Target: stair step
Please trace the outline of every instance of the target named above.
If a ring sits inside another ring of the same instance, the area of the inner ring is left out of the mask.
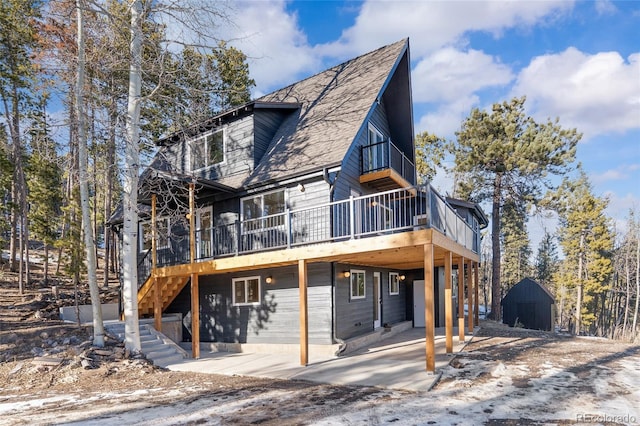
[[[165,367],[169,365],[181,362],[184,358],[183,359],[182,355],[175,353],[177,354],[169,356],[153,359],[154,366],[155,365],[161,367]]]
[[[145,353],[145,356],[149,359],[153,360],[167,356],[178,354],[178,352],[176,352],[175,348],[169,346],[165,346],[167,347],[158,348],[151,351]]]

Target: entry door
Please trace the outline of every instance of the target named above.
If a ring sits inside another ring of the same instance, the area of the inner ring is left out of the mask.
[[[197,211],[196,220],[196,236],[197,258],[200,259],[213,257],[213,247],[212,245],[213,241],[212,236],[213,224],[212,207],[209,206]]]
[[[381,289],[381,272],[373,272],[373,311],[374,325],[374,329],[381,327],[382,294]]]
[[[414,280],[413,283],[413,290],[414,312],[414,327],[425,327],[425,287],[424,280]]]

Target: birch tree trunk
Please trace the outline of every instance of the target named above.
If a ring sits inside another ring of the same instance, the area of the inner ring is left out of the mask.
[[[634,342],[638,333],[637,326],[640,304],[640,233],[636,228],[636,272],[635,276],[636,280],[636,291],[635,306],[632,329]]]
[[[76,0],[78,57],[78,66],[75,92],[76,100],[76,116],[78,127],[79,180],[83,230],[86,256],[88,281],[92,303],[94,338],[93,344],[100,347],[104,347],[104,329],[100,297],[97,280],[97,263],[93,229],[91,220],[88,185],[88,158],[87,149],[84,95],[85,73],[84,7],[83,0]]]
[[[142,59],[142,0],[132,0],[131,4],[130,37],[130,60],[128,106],[126,118],[126,137],[123,188],[123,219],[122,248],[123,298],[125,322],[125,347],[133,352],[139,352],[141,348],[139,329],[137,297],[137,243],[138,225],[137,196],[139,165],[139,134],[140,104],[142,77],[141,69]]]

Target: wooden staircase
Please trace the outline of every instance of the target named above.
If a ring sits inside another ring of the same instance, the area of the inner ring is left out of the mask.
[[[161,277],[157,278],[157,285],[159,289],[162,306],[162,312],[167,308],[185,286],[189,280],[189,276],[173,276],[171,277]],[[138,304],[139,316],[153,315],[155,295],[154,281],[151,275],[140,288],[138,292]]]

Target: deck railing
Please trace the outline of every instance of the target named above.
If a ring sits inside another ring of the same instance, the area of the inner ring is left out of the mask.
[[[429,186],[399,189],[337,201],[307,208],[297,209],[259,218],[235,222],[196,232],[196,256],[198,260],[307,245],[402,232],[424,228],[435,228],[463,246],[477,253],[478,245],[478,229],[472,229],[438,193]],[[189,256],[188,252],[178,253],[172,258],[165,255],[164,260],[158,259],[159,264],[172,264],[188,262]]]
[[[361,174],[365,174],[390,169],[392,169],[399,173],[407,182],[414,182],[415,170],[415,165],[389,138],[387,140],[361,147]]]

